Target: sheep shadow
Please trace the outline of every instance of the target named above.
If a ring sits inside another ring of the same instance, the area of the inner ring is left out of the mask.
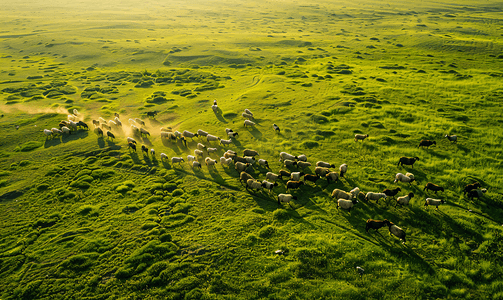
[[[54,139],[46,139],[44,143],[44,148],[48,148],[51,147],[56,146],[62,143],[63,142],[59,139],[60,138],[56,139],[52,138]]]
[[[130,150],[130,156],[133,161],[134,164],[142,164],[141,160],[140,160],[138,155],[135,151],[131,152]]]
[[[240,141],[237,140],[233,138],[231,138],[231,139],[233,143],[233,146],[234,144],[237,148],[242,149],[243,147]]]
[[[213,179],[215,182],[225,184],[225,180],[223,178],[219,173],[215,166],[208,166],[208,171],[210,175]]]
[[[97,141],[99,149],[100,148],[104,148],[105,146],[105,141],[102,135],[101,137],[98,137]]]
[[[222,113],[223,113],[221,109],[220,108],[219,106],[216,111],[211,110],[214,112],[214,113],[216,117],[220,122],[224,123],[228,123],[228,121],[223,117]]]
[[[254,138],[259,140],[262,139],[263,134],[262,136],[261,130],[260,132],[256,127],[252,127],[252,129],[247,131],[254,137]]]
[[[80,139],[86,138],[89,134],[87,130],[81,130],[79,131],[74,131],[73,134],[62,135],[61,138],[63,143],[64,143]]]
[[[144,139],[142,136],[142,140],[143,144],[147,145],[149,147],[153,146],[153,145],[149,139],[150,138],[145,137]]]
[[[115,142],[110,140],[111,139],[107,139],[107,143],[108,147],[115,147],[116,145],[116,143]]]
[[[170,162],[164,161],[166,160],[161,159],[161,162],[164,168],[169,170],[173,168],[172,167],[169,163]]]

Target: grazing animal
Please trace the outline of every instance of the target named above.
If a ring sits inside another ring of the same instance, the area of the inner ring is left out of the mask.
[[[205,160],[206,165],[209,166],[213,166],[218,163],[217,162],[217,161],[209,157],[206,157]]]
[[[259,156],[259,155],[258,151],[249,149],[245,149],[243,152],[243,156]]]
[[[280,205],[282,203],[288,203],[291,207],[290,201],[293,200],[297,200],[297,197],[290,194],[279,194],[278,197],[278,205]]]
[[[359,196],[360,192],[360,191],[359,187],[356,187],[349,192],[352,196],[353,198],[357,198]]]
[[[253,122],[249,120],[244,120],[244,125],[245,127],[250,126],[254,126],[257,125]]]
[[[295,161],[286,159],[286,160],[283,161],[284,165],[287,166],[296,166],[297,164],[297,162]]]
[[[415,180],[414,175],[411,173],[406,173],[405,175],[401,173],[397,173],[395,177],[394,183],[398,182],[399,181],[404,182],[408,182],[410,184]]]
[[[402,207],[404,205],[408,205],[410,201],[414,196],[414,195],[411,191],[408,195],[400,197],[399,196],[396,200],[395,208],[399,203]]]
[[[122,127],[122,122],[120,121],[118,117],[114,117],[116,118],[114,119],[117,125],[121,127]]]
[[[316,182],[320,177],[319,175],[305,174],[304,177],[304,183],[307,180],[312,182]]]
[[[119,118],[119,114],[118,113],[114,113],[114,116],[117,118]]]
[[[263,180],[262,183],[262,187],[263,187],[269,190],[270,191],[272,191],[275,186],[278,186],[278,183],[272,182],[266,181],[268,180]]]
[[[144,128],[140,128],[140,135],[150,136],[150,133],[146,130]]]
[[[444,200],[434,199],[430,198],[426,198],[424,207],[426,208],[429,206],[427,205],[435,206],[436,208],[437,211],[440,204],[443,204],[447,202]]]
[[[109,131],[107,131],[107,138],[111,138],[114,139],[115,137],[113,133]]]
[[[292,172],[291,175],[290,179],[293,181],[299,181],[301,176],[302,176],[306,175],[302,172]]]
[[[148,157],[148,148],[144,145],[143,144],[141,148],[142,152],[145,152]]]
[[[378,230],[386,225],[387,225],[388,220],[387,219],[383,220],[378,220],[368,219],[366,222],[366,227],[365,229],[368,234],[368,232],[369,229],[374,229],[376,233]]]
[[[316,167],[331,168],[335,168],[335,165],[333,164],[331,164],[327,162],[322,161],[318,161],[316,164]]]
[[[77,124],[77,126],[80,126],[85,129],[89,130],[89,126],[84,122],[82,121],[78,121]]]
[[[101,126],[103,129],[106,129],[110,131],[111,130],[111,126],[108,125],[104,123],[102,123]]]
[[[216,141],[220,141],[221,139],[222,138],[209,134],[205,137],[207,138],[207,142]]]
[[[370,136],[367,133],[366,135],[360,134],[355,134],[355,142],[359,141],[357,140],[362,140],[362,141],[368,137]]]
[[[389,221],[387,223],[389,231],[389,234],[392,235],[392,234],[399,238],[401,240],[404,245],[406,241],[405,236],[406,238],[406,234],[404,230],[397,226],[393,223]]]
[[[206,137],[208,134],[208,132],[201,130],[200,128],[197,132],[198,137]]]
[[[201,169],[201,163],[200,163],[197,161],[193,161],[192,164],[192,168],[197,168]]]
[[[435,193],[436,195],[438,190],[439,191],[440,191],[444,192],[444,188],[434,184],[430,182],[428,182],[425,186],[423,190],[423,191],[428,190],[434,191]]]
[[[299,155],[297,158],[299,161],[307,162],[307,156],[304,154]]]
[[[134,138],[128,137],[127,138],[127,142],[130,143],[134,143],[136,145],[137,144],[136,140],[132,139]]]
[[[243,111],[242,116],[248,120],[251,119],[253,119],[253,115],[249,114],[245,112],[244,113]]]
[[[465,186],[463,192],[465,196],[467,192],[468,194],[470,191],[481,187],[480,183],[478,182],[474,182],[476,183],[468,184]]]
[[[207,150],[208,154],[212,153],[216,153],[218,150],[218,148],[207,148]]]
[[[436,145],[436,142],[435,141],[425,140],[421,140],[418,147],[424,147],[422,148],[426,147],[429,148],[429,146],[434,145]]]
[[[330,173],[330,169],[322,167],[316,167],[315,169],[315,173],[321,177],[325,177],[326,175],[326,174]]]
[[[275,182],[278,178],[280,176],[271,172],[267,172],[266,175],[266,179],[270,181]]]
[[[235,138],[240,135],[238,134],[240,133],[234,132],[228,132],[227,135],[231,138]]]
[[[388,189],[383,190],[383,193],[387,195],[385,196],[392,197],[394,198],[398,193],[399,191],[400,193],[401,189],[402,188],[398,187],[392,190]]]
[[[413,169],[413,164],[417,161],[419,161],[419,158],[417,157],[410,158],[408,157],[400,157],[399,161],[397,165],[397,166],[404,165],[411,165]]]
[[[280,161],[279,159],[280,163],[282,160],[296,160],[298,157],[285,152],[280,152]]]
[[[453,143],[457,143],[457,136],[455,135],[450,135],[446,134],[445,137],[450,141]]]
[[[382,198],[386,199],[386,194],[382,193],[380,193],[368,192],[365,197],[365,199],[366,201],[371,200],[376,200],[376,204],[378,204],[378,200]]]
[[[197,133],[193,133],[186,130],[185,129],[182,133],[182,136],[186,138],[193,138],[198,136]]]
[[[258,190],[262,189],[262,183],[254,179],[248,179],[246,183],[247,183],[246,187],[247,189],[249,188],[253,189]]]
[[[95,129],[95,132],[98,134],[96,135],[103,136],[103,134],[104,134],[102,129],[98,127]]]
[[[133,143],[129,142],[128,145],[128,149],[133,149],[136,153],[136,145]]]
[[[105,124],[107,123],[105,119],[101,117],[99,117],[99,121],[102,123],[106,123]]]
[[[61,135],[62,133],[62,131],[60,129],[56,128],[51,128],[51,130],[53,133],[53,135],[57,134]]]
[[[136,123],[141,124],[143,126],[145,126],[145,122],[139,118],[136,118],[134,119]]]
[[[351,200],[343,199],[338,199],[337,202],[337,209],[341,208],[346,209],[347,209],[349,213],[351,209],[358,201],[355,199]]]
[[[185,162],[183,158],[181,157],[173,157],[172,156],[171,161],[172,164],[179,163],[180,166],[181,164],[181,162]]]
[[[206,146],[204,144],[200,143],[199,142],[196,146],[197,149],[202,150],[206,150]]]
[[[61,131],[64,133],[66,133],[70,135],[71,133],[71,131],[68,127],[64,126],[62,128],[61,126]]]
[[[330,183],[331,179],[333,182],[337,182],[339,179],[339,174],[335,172],[330,172],[324,176],[327,178],[327,183]]]
[[[293,181],[289,180],[291,181],[287,181],[286,188],[287,190],[292,189],[296,189],[300,187],[300,186],[305,184],[304,183],[303,181]]]
[[[487,189],[483,188],[485,189],[478,189],[472,190],[468,192],[468,198],[471,200],[473,200],[473,198],[479,198],[483,197],[483,194],[487,192]]]
[[[236,162],[235,164],[235,168],[238,173],[240,173],[246,170],[250,165],[249,163]]]
[[[161,160],[166,159],[166,160],[170,158],[167,157],[169,156],[164,153],[162,153],[160,154]]]
[[[270,168],[267,160],[261,159],[259,159],[258,162],[259,165],[263,167],[271,169]]]
[[[52,131],[48,129],[44,129],[43,132],[46,136],[46,140],[48,137],[53,137],[53,133]]]
[[[220,139],[220,144],[223,145],[229,145],[233,143],[234,142],[230,139],[226,140],[224,139]]]
[[[352,194],[339,189],[334,189],[331,194],[332,198],[343,199],[349,200],[353,198],[353,196]]]
[[[256,161],[254,157],[252,156],[245,156],[244,159],[245,159],[247,163],[254,164]]]
[[[151,152],[152,157],[155,157],[155,151],[153,148],[150,150]]]
[[[98,120],[92,120],[93,125],[96,127],[100,125],[100,121]]]
[[[218,108],[217,104],[213,104],[211,107],[214,113],[217,113],[218,112]]]
[[[232,158],[234,162],[248,163],[248,160],[246,158],[238,156],[233,156]]]
[[[252,116],[253,118],[253,114],[249,109],[245,109],[244,112]]]
[[[250,179],[254,179],[253,176],[244,171],[240,173],[240,179],[239,179],[242,184],[246,184],[247,180]]]
[[[291,177],[291,173],[288,171],[284,170],[280,170],[279,173],[279,177],[282,181],[283,180],[283,176],[287,176],[285,177],[289,178]]]
[[[340,177],[344,177],[345,173],[346,174],[348,166],[345,162],[344,164],[342,164],[339,168],[340,173]]]
[[[280,132],[280,128],[275,124],[273,124],[273,128],[275,131],[276,132],[277,130],[278,134]]]
[[[187,161],[189,164],[194,161],[196,161],[196,157],[192,155],[187,155]]]
[[[297,168],[305,169],[306,168],[311,166],[311,163],[309,162],[307,162],[299,160],[298,162],[297,160]],[[300,156],[299,157],[300,159]]]

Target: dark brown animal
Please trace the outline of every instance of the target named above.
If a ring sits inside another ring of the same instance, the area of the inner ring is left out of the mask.
[[[114,134],[109,131],[107,131],[107,138],[111,138],[114,139],[115,138]]]
[[[437,193],[437,191],[441,191],[444,192],[444,188],[434,184],[430,182],[428,182],[425,186],[423,190],[423,191],[427,190],[427,189],[435,192],[436,195]]]
[[[398,187],[392,190],[388,189],[385,189],[383,192],[386,196],[391,197],[395,198],[394,197],[398,194],[399,191],[400,193],[401,189],[402,188]]]
[[[147,157],[148,155],[148,148],[144,145],[142,145],[141,150],[146,153]]]
[[[429,146],[434,145],[436,145],[436,142],[435,141],[425,140],[421,140],[419,146],[417,147],[425,147],[429,148]]]
[[[296,189],[300,187],[300,186],[305,184],[304,183],[303,181],[288,181],[286,185],[287,189],[287,190],[292,189]]]
[[[133,143],[129,142],[128,145],[128,149],[133,149],[136,153],[136,145]]]
[[[278,176],[282,181],[283,178],[281,177],[285,176],[289,178],[291,177],[291,173],[288,171],[284,170],[280,170]]]
[[[305,174],[304,177],[304,183],[307,180],[312,182],[316,182],[316,181],[321,178],[320,177],[319,175]]]
[[[464,187],[464,195],[467,195],[465,194],[470,192],[470,191],[481,187],[480,183],[478,182],[474,182],[476,183],[469,184]]]
[[[373,229],[377,232],[381,227],[383,227],[388,224],[389,221],[387,219],[383,220],[378,220],[368,219],[366,222],[366,229],[365,227],[367,234],[369,229]]]
[[[234,162],[237,162],[248,163],[248,162],[244,157],[236,156],[238,155],[232,157]]]
[[[400,157],[399,161],[397,166],[404,165],[411,165],[413,169],[413,164],[420,159],[417,157],[412,158],[406,157]]]
[[[95,130],[95,132],[98,134],[96,135],[103,136],[103,130],[101,128],[97,127]]]

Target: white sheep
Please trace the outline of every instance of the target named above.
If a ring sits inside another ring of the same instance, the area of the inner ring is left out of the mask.
[[[236,154],[231,152],[229,152],[229,149],[228,151],[224,153],[224,157],[227,158],[231,158],[235,156],[236,156]]]
[[[283,161],[284,165],[287,166],[296,166],[297,164],[297,162],[292,160],[287,159]]]
[[[116,118],[115,116],[114,120],[116,123],[118,125],[122,127],[122,123],[117,116]]]
[[[290,201],[293,200],[297,200],[297,197],[290,194],[279,194],[278,197],[278,206],[281,203],[288,203],[291,207]]]
[[[228,145],[233,143],[234,142],[230,139],[226,140],[224,139],[220,139],[220,144],[224,145]]]
[[[203,151],[199,150],[200,149],[195,149],[194,152],[194,156],[197,157],[203,157],[203,153],[204,155]]]
[[[362,143],[364,139],[370,136],[367,133],[366,135],[360,134],[355,134],[355,142],[359,141],[357,140],[362,140]]]
[[[182,134],[182,136],[184,136],[186,138],[193,138],[198,136],[197,133],[195,134],[186,130],[184,130]]]
[[[244,125],[245,127],[250,126],[254,126],[257,125],[253,122],[249,120],[244,120]]]
[[[455,135],[450,135],[446,134],[445,136],[448,140],[452,142],[457,143],[457,136]]]
[[[229,166],[232,161],[232,158],[230,158],[220,157],[220,162],[222,166]]]
[[[266,180],[263,180],[262,182],[262,186],[265,188],[270,190],[271,192],[272,190],[275,186],[279,186],[278,185],[277,183],[270,182]]]
[[[276,181],[279,176],[280,175],[275,174],[271,172],[267,172],[266,177],[267,180],[272,182],[276,182]]]
[[[241,173],[241,172],[246,170],[250,165],[249,163],[236,162],[235,165],[235,169],[239,172],[237,173]]]
[[[152,156],[155,156],[155,151],[152,147],[150,151]]]
[[[288,159],[291,160],[296,160],[298,157],[285,152],[280,152],[280,161]]]
[[[79,113],[77,109],[73,109],[73,114],[77,116]]]
[[[218,109],[218,106],[215,104],[214,103],[211,107],[214,113],[217,113]]]
[[[192,155],[187,155],[187,161],[189,164],[196,160],[196,157]]]
[[[132,125],[137,124],[134,119],[130,118],[129,117],[128,121],[130,125]],[[101,118],[100,119],[101,121]]]
[[[68,127],[72,130],[76,131],[77,129],[77,123],[74,122],[70,120],[68,123]]]
[[[411,173],[406,173],[405,175],[401,173],[397,173],[395,177],[394,183],[398,182],[399,181],[404,182],[408,182],[409,184],[413,181],[415,180],[414,175]]]
[[[68,120],[75,121],[76,120],[76,116],[72,115],[68,115],[67,118]]]
[[[209,166],[213,166],[218,163],[217,162],[217,161],[213,159],[209,158],[211,157],[206,157],[205,160],[206,165]]]
[[[333,182],[337,182],[339,179],[339,174],[335,172],[329,172],[329,173],[325,175],[327,179],[327,183],[331,182],[329,181],[332,180]]]
[[[253,114],[249,109],[245,109],[244,112],[252,116],[253,118]]]
[[[227,133],[228,137],[233,138],[234,138],[239,135],[237,132],[229,132]]]
[[[192,168],[200,168],[201,170],[201,164],[197,161],[193,161],[192,164]]]
[[[304,154],[302,154],[297,157],[299,161],[307,162],[307,156]]]
[[[335,168],[335,165],[333,164],[331,164],[327,162],[322,161],[318,161],[316,164],[317,167],[331,168]]]
[[[248,189],[249,188],[259,190],[263,187],[262,186],[261,182],[258,181],[254,179],[248,179],[246,183],[248,183],[247,184],[246,188]]]
[[[128,137],[127,136],[127,141],[128,143],[132,143],[137,144],[136,140],[134,138]]]
[[[254,157],[252,156],[244,156],[246,157],[242,157],[246,160],[246,162],[250,164],[250,165],[255,164],[256,161]]]
[[[242,116],[248,120],[251,119],[253,119],[253,115],[251,115],[245,112],[244,113],[243,111]]]
[[[378,200],[382,198],[386,199],[387,195],[383,193],[380,193],[368,192],[365,197],[366,202],[367,201],[372,200],[376,200],[376,204],[378,204]]]
[[[174,132],[174,135],[178,138],[182,138],[182,135],[178,130]]]
[[[140,132],[141,136],[143,133],[146,137],[147,135],[150,136],[150,134],[146,129],[142,128],[140,128]]]
[[[316,167],[315,170],[315,174],[319,175],[321,177],[325,177],[329,172],[330,174],[330,169],[322,167]]]
[[[441,204],[443,204],[447,202],[444,200],[428,198],[426,198],[424,207],[425,206],[427,209],[428,205],[436,206],[436,210],[438,210],[438,206]]]
[[[163,153],[160,154],[161,160],[165,159],[169,159],[167,154]]]
[[[60,129],[56,128],[51,128],[51,130],[53,133],[53,135],[57,134],[61,135],[62,133],[62,131]]]
[[[402,207],[404,205],[408,205],[410,201],[414,196],[414,195],[411,191],[408,195],[400,197],[398,197],[396,201],[395,208],[399,203]]]
[[[341,208],[346,209],[350,212],[351,208],[358,202],[356,199],[352,200],[342,199],[338,199],[337,202],[337,209]]]
[[[212,153],[216,153],[218,150],[218,148],[207,148],[207,150],[208,154]]]
[[[199,142],[196,146],[197,149],[202,150],[206,150],[206,146],[204,144],[200,143]]]
[[[202,137],[204,136],[205,138],[208,134],[209,133],[200,129],[198,129],[197,133],[198,137]]]
[[[140,125],[145,126],[145,122],[139,118],[137,118],[133,119],[137,122],[135,123],[142,124]]]
[[[115,121],[111,120],[109,120],[108,124],[111,126],[117,127],[117,123]]]
[[[105,124],[107,123],[105,119],[101,117],[99,117],[99,121],[102,123],[106,123]]]
[[[341,199],[345,199],[349,200],[353,198],[353,196],[352,194],[339,189],[334,189],[331,195],[333,199],[334,198]]]
[[[402,244],[405,244],[406,240],[406,238],[405,240],[406,235],[405,231],[391,222],[388,221],[389,234],[391,235],[392,234],[402,240]]]
[[[267,160],[263,159],[259,159],[258,162],[259,165],[263,167],[271,169],[270,168]]]
[[[345,173],[346,174],[348,166],[346,163],[343,163],[339,168],[340,173],[340,177],[344,177]]]
[[[71,134],[71,131],[68,127],[64,126],[62,127],[61,128],[62,132],[64,133]]]
[[[179,163],[180,166],[181,162],[185,162],[183,158],[181,157],[173,157],[171,158],[171,162],[172,164],[177,163]]]
[[[221,140],[220,137],[215,136],[210,134],[209,134],[205,137],[207,138],[207,142],[215,141],[219,141]]]
[[[134,125],[131,125],[131,128],[134,134],[140,133],[140,131],[138,127]]]
[[[300,181],[301,176],[305,175],[304,174],[303,172],[292,172],[291,175],[291,180],[294,181]]]
[[[259,155],[258,151],[250,149],[245,149],[243,152],[243,156],[259,156]]]
[[[358,187],[356,187],[349,192],[349,193],[353,195],[352,196],[353,198],[357,198],[360,193],[360,188]]]
[[[46,136],[46,140],[48,137],[52,137],[53,136],[53,132],[52,131],[48,129],[44,129],[43,132]]]

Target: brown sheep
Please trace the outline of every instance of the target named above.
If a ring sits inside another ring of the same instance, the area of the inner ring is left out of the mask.
[[[444,188],[434,184],[430,182],[428,182],[425,186],[423,190],[423,191],[427,190],[427,189],[435,192],[436,195],[437,193],[437,191],[441,191],[444,192]]]
[[[419,158],[417,157],[410,158],[406,157],[400,157],[399,161],[397,165],[397,166],[404,165],[411,165],[413,169],[413,164],[417,161],[419,161]]]
[[[287,190],[292,189],[296,189],[300,187],[300,186],[305,184],[304,183],[303,181],[288,181],[286,185],[287,189]]]
[[[425,140],[421,140],[419,146],[417,147],[425,147],[429,148],[429,146],[434,145],[436,145],[436,142],[435,141]]]
[[[392,190],[388,189],[386,189],[384,190],[383,193],[390,197],[394,197],[393,198],[398,194],[399,191],[400,193],[401,189],[402,188],[398,187]]]
[[[367,234],[369,229],[373,229],[377,232],[381,227],[383,227],[388,224],[389,221],[387,219],[383,220],[378,220],[368,219],[366,222],[366,229],[365,227]]]
[[[464,188],[463,193],[464,191],[464,195],[467,195],[465,194],[470,192],[470,191],[481,187],[480,183],[478,182],[474,182],[476,183],[466,185]]]

